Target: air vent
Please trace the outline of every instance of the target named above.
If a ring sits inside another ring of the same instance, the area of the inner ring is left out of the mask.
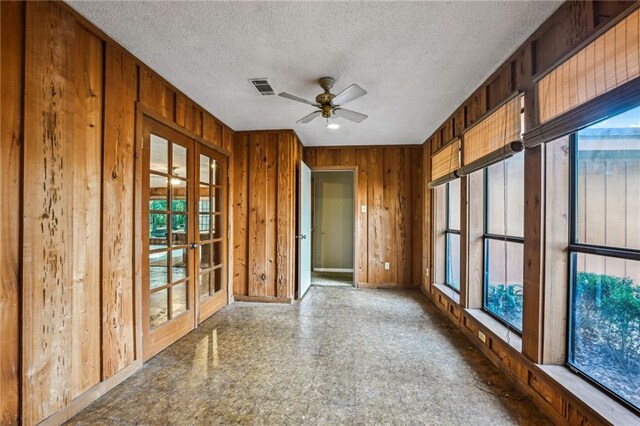
[[[275,95],[276,93],[266,78],[258,78],[254,79],[249,79],[250,82],[259,93],[264,96]]]

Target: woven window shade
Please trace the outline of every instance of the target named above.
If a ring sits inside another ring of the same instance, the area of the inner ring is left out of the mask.
[[[452,173],[460,167],[460,140],[456,139],[451,143],[441,149],[432,156],[431,161],[431,179],[432,181]]]
[[[558,116],[622,85],[640,76],[640,8],[635,11],[595,39],[536,83],[539,113],[539,120],[542,124]]]
[[[521,140],[521,96],[515,96],[463,134],[463,141],[464,165],[467,165],[500,149],[512,142]]]

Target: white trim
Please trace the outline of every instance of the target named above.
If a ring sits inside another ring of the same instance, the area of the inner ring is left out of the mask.
[[[350,272],[353,273],[354,271],[353,269],[337,268],[320,268],[314,267],[313,270],[315,272],[341,272],[346,273]]]

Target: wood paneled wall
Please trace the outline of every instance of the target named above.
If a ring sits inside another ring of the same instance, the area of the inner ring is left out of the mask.
[[[301,147],[299,140],[292,130],[274,131],[239,132],[236,136],[234,151],[233,191],[234,219],[233,235],[234,271],[233,281],[234,297],[239,300],[291,301],[295,294],[296,260],[296,165],[299,160]]]
[[[2,220],[0,235],[1,280],[0,285],[0,387],[2,424],[35,424],[47,418],[58,423],[133,372],[141,364],[139,319],[135,287],[139,261],[135,256],[135,166],[137,103],[149,114],[184,128],[193,137],[230,155],[235,132],[210,115],[61,2],[2,2],[2,107],[0,197]]]
[[[356,279],[360,286],[383,287],[397,286],[408,287],[419,286],[422,281],[423,270],[422,266],[423,188],[423,153],[421,147],[391,146],[374,147],[318,148],[314,147],[304,148],[303,159],[309,167],[341,166],[346,167],[357,166],[358,173],[357,178],[356,203],[358,203],[358,250],[355,260]],[[390,268],[385,271],[384,262],[390,262]],[[361,206],[366,206],[366,212],[362,213]]]
[[[21,175],[20,168],[22,156],[22,105],[24,41],[19,35],[23,33],[24,9],[21,4],[12,2],[1,2],[0,19],[0,43],[1,89],[0,106],[0,263],[0,425],[17,423],[19,400],[19,318],[20,287],[19,283],[21,242],[19,225],[21,212]]]

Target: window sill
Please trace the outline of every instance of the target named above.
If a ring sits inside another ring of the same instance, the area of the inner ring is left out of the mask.
[[[622,425],[640,424],[640,417],[632,411],[583,378],[569,370],[565,365],[535,365],[544,373],[557,383],[576,399],[581,401],[592,409],[596,413],[610,423]]]
[[[480,309],[465,309],[465,312],[479,323],[481,324],[489,331],[519,353],[522,351],[522,338],[515,332],[507,328],[507,327],[487,313]]]
[[[458,293],[450,287],[444,284],[440,284],[434,283],[433,286],[437,289],[453,302],[457,304],[458,306],[460,303],[460,297],[459,293]]]

